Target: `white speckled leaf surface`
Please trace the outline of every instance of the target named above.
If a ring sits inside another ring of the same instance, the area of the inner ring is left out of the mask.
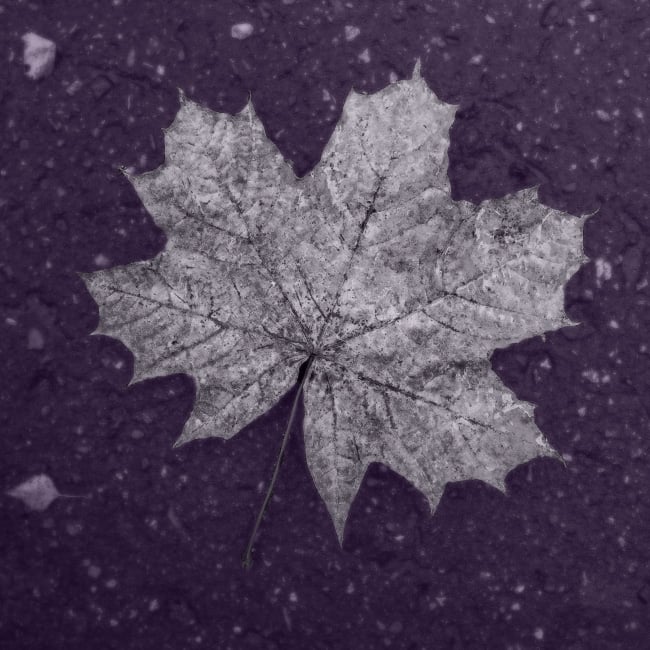
[[[299,180],[268,138],[250,103],[237,116],[215,113],[185,99],[165,138],[166,162],[157,171],[130,178],[142,201],[169,237],[165,250],[154,259],[84,276],[100,308],[100,332],[122,339],[136,355],[136,379],[175,372],[190,373],[198,384],[197,402],[179,442],[207,436],[230,437],[273,405],[295,383],[300,365],[312,354],[316,357],[305,387],[305,444],[310,470],[341,538],[350,505],[371,462],[380,460],[420,488],[434,509],[447,481],[479,478],[501,488],[507,471],[534,456],[554,454],[534,424],[531,405],[518,401],[490,369],[492,350],[570,323],[563,310],[564,284],[583,261],[582,220],[540,205],[534,189],[477,205],[452,200],[446,173],[448,134],[456,108],[439,101],[416,72],[412,80],[396,83],[371,97],[352,92],[321,161],[312,174]]]

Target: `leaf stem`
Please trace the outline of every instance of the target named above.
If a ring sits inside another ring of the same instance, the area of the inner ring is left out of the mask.
[[[314,356],[312,353],[307,360],[306,365],[295,394],[290,414],[280,447],[278,455],[270,482],[263,502],[257,516],[243,559],[243,565],[245,569],[250,569],[252,565],[252,553],[258,531],[272,496],[286,448],[288,443],[291,430],[297,411],[298,404],[301,396],[312,365],[314,360]]]

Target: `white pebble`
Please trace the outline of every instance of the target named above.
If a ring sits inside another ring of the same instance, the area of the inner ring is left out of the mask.
[[[371,56],[368,48],[365,48],[358,56],[359,60],[365,63],[369,63],[371,59]]]
[[[231,37],[237,39],[242,40],[247,38],[251,36],[254,30],[253,25],[249,23],[237,23],[231,27]]]
[[[351,25],[345,25],[345,37],[347,41],[351,41],[355,39],[359,35],[361,30],[357,26]]]
[[[56,54],[56,46],[54,42],[38,35],[32,32],[29,32],[21,36],[24,44],[23,59],[28,68],[26,73],[28,77],[34,80],[40,79],[50,74],[54,66]]]

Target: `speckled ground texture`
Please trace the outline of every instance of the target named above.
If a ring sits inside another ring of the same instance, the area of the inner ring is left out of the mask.
[[[647,254],[650,217],[645,160],[648,152],[650,8],[642,2],[587,0],[571,3],[313,1],[212,2],[89,0],[0,3],[0,235],[1,375],[0,396],[0,647],[23,649],[359,648],[450,649],[517,648],[650,649],[649,284]],[[237,112],[245,105],[249,93],[270,137],[302,175],[317,163],[350,87],[371,92],[410,74],[416,57],[422,58],[422,74],[441,99],[462,105],[451,132],[450,176],[454,197],[477,201],[536,184],[546,205],[578,214],[597,211],[584,227],[588,261],[567,285],[566,310],[581,326],[527,340],[493,354],[493,368],[518,397],[536,403],[536,423],[566,461],[535,459],[508,474],[506,495],[478,481],[449,484],[433,518],[422,494],[384,467],[373,465],[352,508],[342,549],[306,468],[299,427],[295,430],[250,571],[241,569],[241,555],[275,458],[293,394],[237,436],[171,448],[193,404],[193,383],[182,374],[129,386],[133,357],[119,341],[91,335],[98,322],[97,308],[76,273],[139,260],[162,250],[164,238],[117,167],[150,170],[164,161],[162,130],[178,111],[177,87],[216,111]],[[85,498],[60,498],[43,512],[31,512],[4,491],[39,472],[50,475],[61,492]],[[32,32],[56,43],[55,67],[33,80],[22,62],[24,34]]]

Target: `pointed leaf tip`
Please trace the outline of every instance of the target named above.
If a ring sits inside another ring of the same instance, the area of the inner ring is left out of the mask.
[[[415,62],[415,63],[412,74],[412,80],[418,80],[422,79],[421,72],[421,59],[418,57]]]

